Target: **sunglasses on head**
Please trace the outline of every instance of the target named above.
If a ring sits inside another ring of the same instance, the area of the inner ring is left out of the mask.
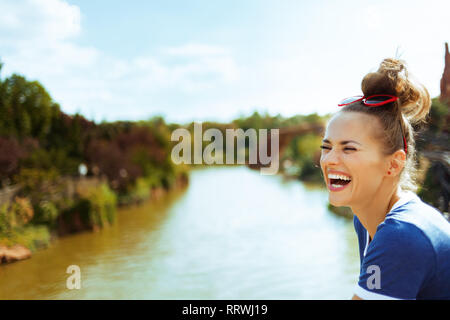
[[[338,105],[339,106],[344,106],[360,101],[365,105],[371,107],[375,107],[387,104],[395,101],[398,100],[398,97],[391,95],[381,94],[377,94],[379,95],[363,96],[353,96],[342,100]]]
[[[382,94],[367,96],[353,96],[342,100],[337,106],[344,106],[360,101],[365,105],[369,107],[375,107],[385,105],[397,101],[398,97],[392,95]],[[402,127],[400,122],[400,127],[402,131],[402,136],[404,144],[404,150],[407,155],[407,143],[403,131]]]

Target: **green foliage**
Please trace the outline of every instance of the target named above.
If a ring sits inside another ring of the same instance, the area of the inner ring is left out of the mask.
[[[299,175],[299,179],[304,181],[319,182],[323,181],[322,173],[320,169],[316,167],[316,165],[311,158],[306,158],[306,159],[302,161],[301,166],[300,174]]]
[[[418,194],[421,199],[439,209],[439,198],[441,195],[441,186],[439,182],[439,175],[445,174],[441,171],[437,170],[440,165],[434,164],[429,167],[426,172],[424,181],[421,186],[419,186]]]
[[[86,143],[94,133],[95,125],[93,122],[87,120],[79,114],[75,114],[74,116],[70,116],[60,111],[58,105],[55,105],[53,109],[54,114],[52,118],[51,133],[43,143],[44,147],[47,149],[54,149],[63,150],[67,157],[75,160],[81,162],[84,157],[85,159],[84,151]]]
[[[130,187],[126,193],[120,194],[118,200],[121,205],[123,205],[135,203],[139,203],[146,200],[150,198],[150,192],[152,187],[160,181],[154,177],[155,178],[146,177],[148,178],[141,177],[136,180],[134,185]]]
[[[100,227],[111,224],[115,221],[117,198],[114,192],[109,188],[107,184],[102,184],[98,187],[95,187],[85,190],[81,197],[80,202],[82,206],[84,206],[83,211],[87,212],[89,219],[90,225]]]
[[[318,164],[318,160],[320,156],[320,152],[321,136],[310,133],[295,138],[293,139],[284,153],[284,159],[288,159],[292,162],[292,166],[299,169],[298,178],[301,180],[315,182],[319,182],[323,180],[320,168],[316,167]]]
[[[50,243],[51,238],[49,230],[46,226],[29,226],[25,227],[19,227],[12,229],[7,234],[0,232],[0,245],[12,246],[16,244],[22,245],[26,247],[32,251],[36,251],[38,249],[47,247]]]
[[[8,135],[21,138],[29,136],[37,137],[39,139],[44,139],[50,130],[53,103],[49,94],[39,82],[35,81],[29,82],[22,76],[14,74],[0,83],[0,113],[3,117],[0,117],[0,135]]]
[[[29,223],[33,217],[34,212],[30,202],[27,198],[16,197],[11,204],[4,204],[0,206],[0,244],[11,246],[15,244],[21,244],[33,251],[38,248],[48,246],[50,239],[50,235],[48,229],[44,226],[34,226]]]
[[[45,184],[54,183],[59,177],[59,173],[54,169],[45,170],[41,169],[31,168],[23,168],[19,173],[19,174],[14,177],[14,182],[21,185],[24,193],[28,194],[34,191],[43,192],[41,187]]]
[[[0,238],[2,234],[5,237],[9,237],[11,229],[11,218],[10,216],[11,214],[9,210],[9,205],[7,204],[2,204],[0,207]]]
[[[48,170],[52,168],[64,175],[76,175],[78,165],[83,161],[86,141],[91,133],[95,123],[86,120],[80,115],[69,116],[61,112],[59,105],[53,101],[49,94],[38,81],[28,81],[25,77],[14,74],[4,80],[0,79],[0,154],[0,162],[2,169],[0,169],[0,179],[11,178],[21,167],[36,168]],[[28,140],[34,142],[34,148],[25,148]],[[12,151],[5,154],[4,148]]]
[[[19,226],[23,226],[29,222],[33,217],[34,211],[29,199],[20,197],[16,197],[10,207],[11,215],[11,225],[14,227]]]
[[[315,134],[306,134],[304,135],[299,137],[296,142],[296,149],[294,153],[294,155],[295,153],[298,157],[306,159],[304,158],[311,159],[319,150],[319,148],[321,144],[321,137]]]
[[[29,199],[21,197],[15,197],[11,204],[3,204],[0,208],[0,233],[6,233],[17,227],[21,227],[27,224],[33,217],[34,211]]]
[[[446,124],[446,119],[448,115],[449,111],[449,106],[441,102],[440,102],[439,98],[433,98],[430,113],[430,122],[429,126],[430,130],[434,131],[435,132],[441,132],[444,128]]]
[[[44,200],[34,207],[35,209],[35,215],[33,219],[33,222],[37,224],[44,224],[48,225],[51,229],[55,227],[57,219],[59,215],[59,211],[55,204],[53,202],[46,200]]]
[[[265,129],[280,128],[286,125],[284,119],[279,115],[273,117],[266,113],[264,115],[260,115],[256,110],[251,116],[247,117],[241,117],[237,119],[232,122],[237,128],[242,128],[244,131],[250,128],[257,129],[255,130],[261,129]]]
[[[130,194],[138,200],[145,200],[149,198],[151,189],[153,184],[151,180],[147,178],[138,178],[135,185],[130,193]]]
[[[63,211],[58,218],[58,232],[62,231],[63,234],[77,232],[85,230],[93,230],[113,224],[115,220],[117,199],[115,193],[109,188],[107,184],[104,183],[98,186],[89,187],[82,191],[78,198],[71,207]]]
[[[41,148],[34,151],[29,157],[22,161],[22,167],[36,169],[41,169],[48,172],[49,171],[58,172],[58,174],[69,175],[76,175],[77,173],[80,160],[69,157],[66,150],[62,149],[58,149],[52,148],[50,150],[46,150]]]

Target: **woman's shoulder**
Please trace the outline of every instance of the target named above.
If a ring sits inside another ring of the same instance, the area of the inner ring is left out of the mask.
[[[405,201],[391,210],[387,215],[383,223],[385,225],[398,230],[416,228],[427,234],[430,232],[437,232],[446,235],[450,238],[450,224],[443,215],[442,213],[435,208],[421,200],[419,196],[409,191],[406,196],[404,196]]]
[[[379,238],[397,242],[408,246],[412,248],[419,247],[424,248],[430,246],[437,253],[442,251],[450,253],[450,224],[438,210],[423,201],[416,195],[408,201],[397,207],[389,213],[383,223],[379,225],[377,232]]]
[[[404,219],[398,219],[395,217],[385,219],[385,221],[378,226],[373,242],[374,246],[379,247],[388,248],[395,251],[400,250],[413,252],[417,253],[425,251],[434,251],[432,237],[430,237],[430,233],[427,228],[420,224]]]

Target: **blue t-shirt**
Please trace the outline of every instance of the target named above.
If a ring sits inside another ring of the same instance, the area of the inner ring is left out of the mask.
[[[402,192],[399,200],[395,203],[383,222],[378,226],[373,240],[371,240],[367,231],[356,216],[354,216],[354,225],[358,236],[361,265],[359,280],[354,293],[361,298],[366,299],[450,299],[450,224],[439,211],[424,202],[412,191]]]

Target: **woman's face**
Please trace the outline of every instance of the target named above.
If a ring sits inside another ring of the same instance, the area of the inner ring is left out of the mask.
[[[329,193],[329,202],[335,206],[354,206],[362,205],[369,199],[373,198],[381,186],[387,167],[387,162],[385,157],[381,154],[379,145],[377,141],[373,140],[372,135],[373,130],[378,130],[378,120],[372,116],[357,112],[340,112],[332,117],[327,126],[322,145],[322,151],[320,160],[320,164]],[[343,178],[342,175],[351,180],[348,184],[344,185],[345,181],[335,178]]]

